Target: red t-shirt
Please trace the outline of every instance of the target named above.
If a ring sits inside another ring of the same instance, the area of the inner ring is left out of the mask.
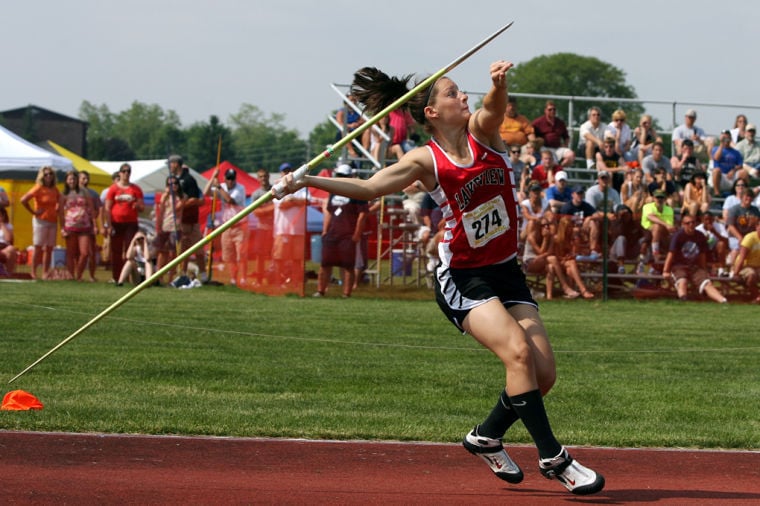
[[[111,186],[108,191],[106,197],[106,201],[112,201],[110,213],[112,223],[136,223],[138,220],[138,212],[135,206],[136,202],[143,199],[143,193],[139,186],[130,183],[128,187],[123,187],[116,183]]]

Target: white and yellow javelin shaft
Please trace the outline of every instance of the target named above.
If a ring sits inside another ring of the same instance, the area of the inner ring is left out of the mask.
[[[29,371],[69,342],[149,286],[153,285],[155,281],[188,258],[194,253],[240,221],[256,209],[284,192],[284,186],[278,182],[271,190],[257,199],[199,241],[113,303],[18,374],[7,382],[11,383]],[[391,112],[404,104],[419,92],[434,84],[438,79],[456,67],[509,28],[514,22],[510,22],[441,69],[422,81],[401,97],[379,112],[360,126],[342,138],[326,150],[307,163],[298,168],[293,174],[294,179],[301,179],[313,168],[354,139]]]

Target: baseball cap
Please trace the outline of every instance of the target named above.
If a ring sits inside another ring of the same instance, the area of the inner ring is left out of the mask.
[[[581,185],[577,185],[573,187],[572,192],[575,193],[581,194],[585,193],[585,188]]]
[[[337,176],[351,176],[352,174],[352,168],[350,165],[346,164],[339,164],[334,170],[334,175]]]
[[[558,181],[563,180],[567,180],[567,173],[564,171],[558,171],[555,175],[555,180]]]
[[[688,109],[685,114],[685,116],[695,118],[697,117],[697,113],[695,109]]]
[[[663,190],[659,189],[653,192],[653,196],[656,198],[663,198],[667,197],[667,195]]]
[[[169,163],[176,162],[180,164],[180,166],[183,162],[183,158],[179,155],[172,155],[168,157],[168,161]]]
[[[228,169],[225,173],[225,179],[236,179],[236,171],[233,169]]]
[[[599,170],[597,174],[598,179],[599,178],[603,178],[607,177],[607,179],[610,175],[610,173],[606,170]]]
[[[538,184],[534,183],[529,186],[529,191],[542,191],[542,188],[540,184]]]
[[[279,170],[281,172],[288,171],[292,171],[292,165],[287,162],[285,162],[280,165]]]
[[[746,130],[756,131],[756,125],[751,123],[748,123],[745,129]]]

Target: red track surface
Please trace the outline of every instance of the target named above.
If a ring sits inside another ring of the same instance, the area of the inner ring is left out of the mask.
[[[567,502],[605,504],[760,504],[760,452],[687,451],[573,448],[572,455],[600,472],[608,479],[605,490],[593,496],[572,496],[557,482],[544,479],[537,470],[535,449],[527,447],[510,448],[510,454],[525,469],[526,477],[521,485],[510,485],[495,478],[484,464],[457,445],[366,442],[329,442],[290,440],[96,435],[50,433],[0,432],[0,504],[394,504],[528,504],[532,506]]]

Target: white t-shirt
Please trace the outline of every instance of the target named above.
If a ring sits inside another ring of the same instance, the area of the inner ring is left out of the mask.
[[[309,196],[307,188],[302,188],[293,193],[288,195],[281,199],[274,200],[274,235],[304,235],[306,231],[306,204]],[[294,200],[303,200],[303,205],[290,207],[283,209],[281,204]]]

